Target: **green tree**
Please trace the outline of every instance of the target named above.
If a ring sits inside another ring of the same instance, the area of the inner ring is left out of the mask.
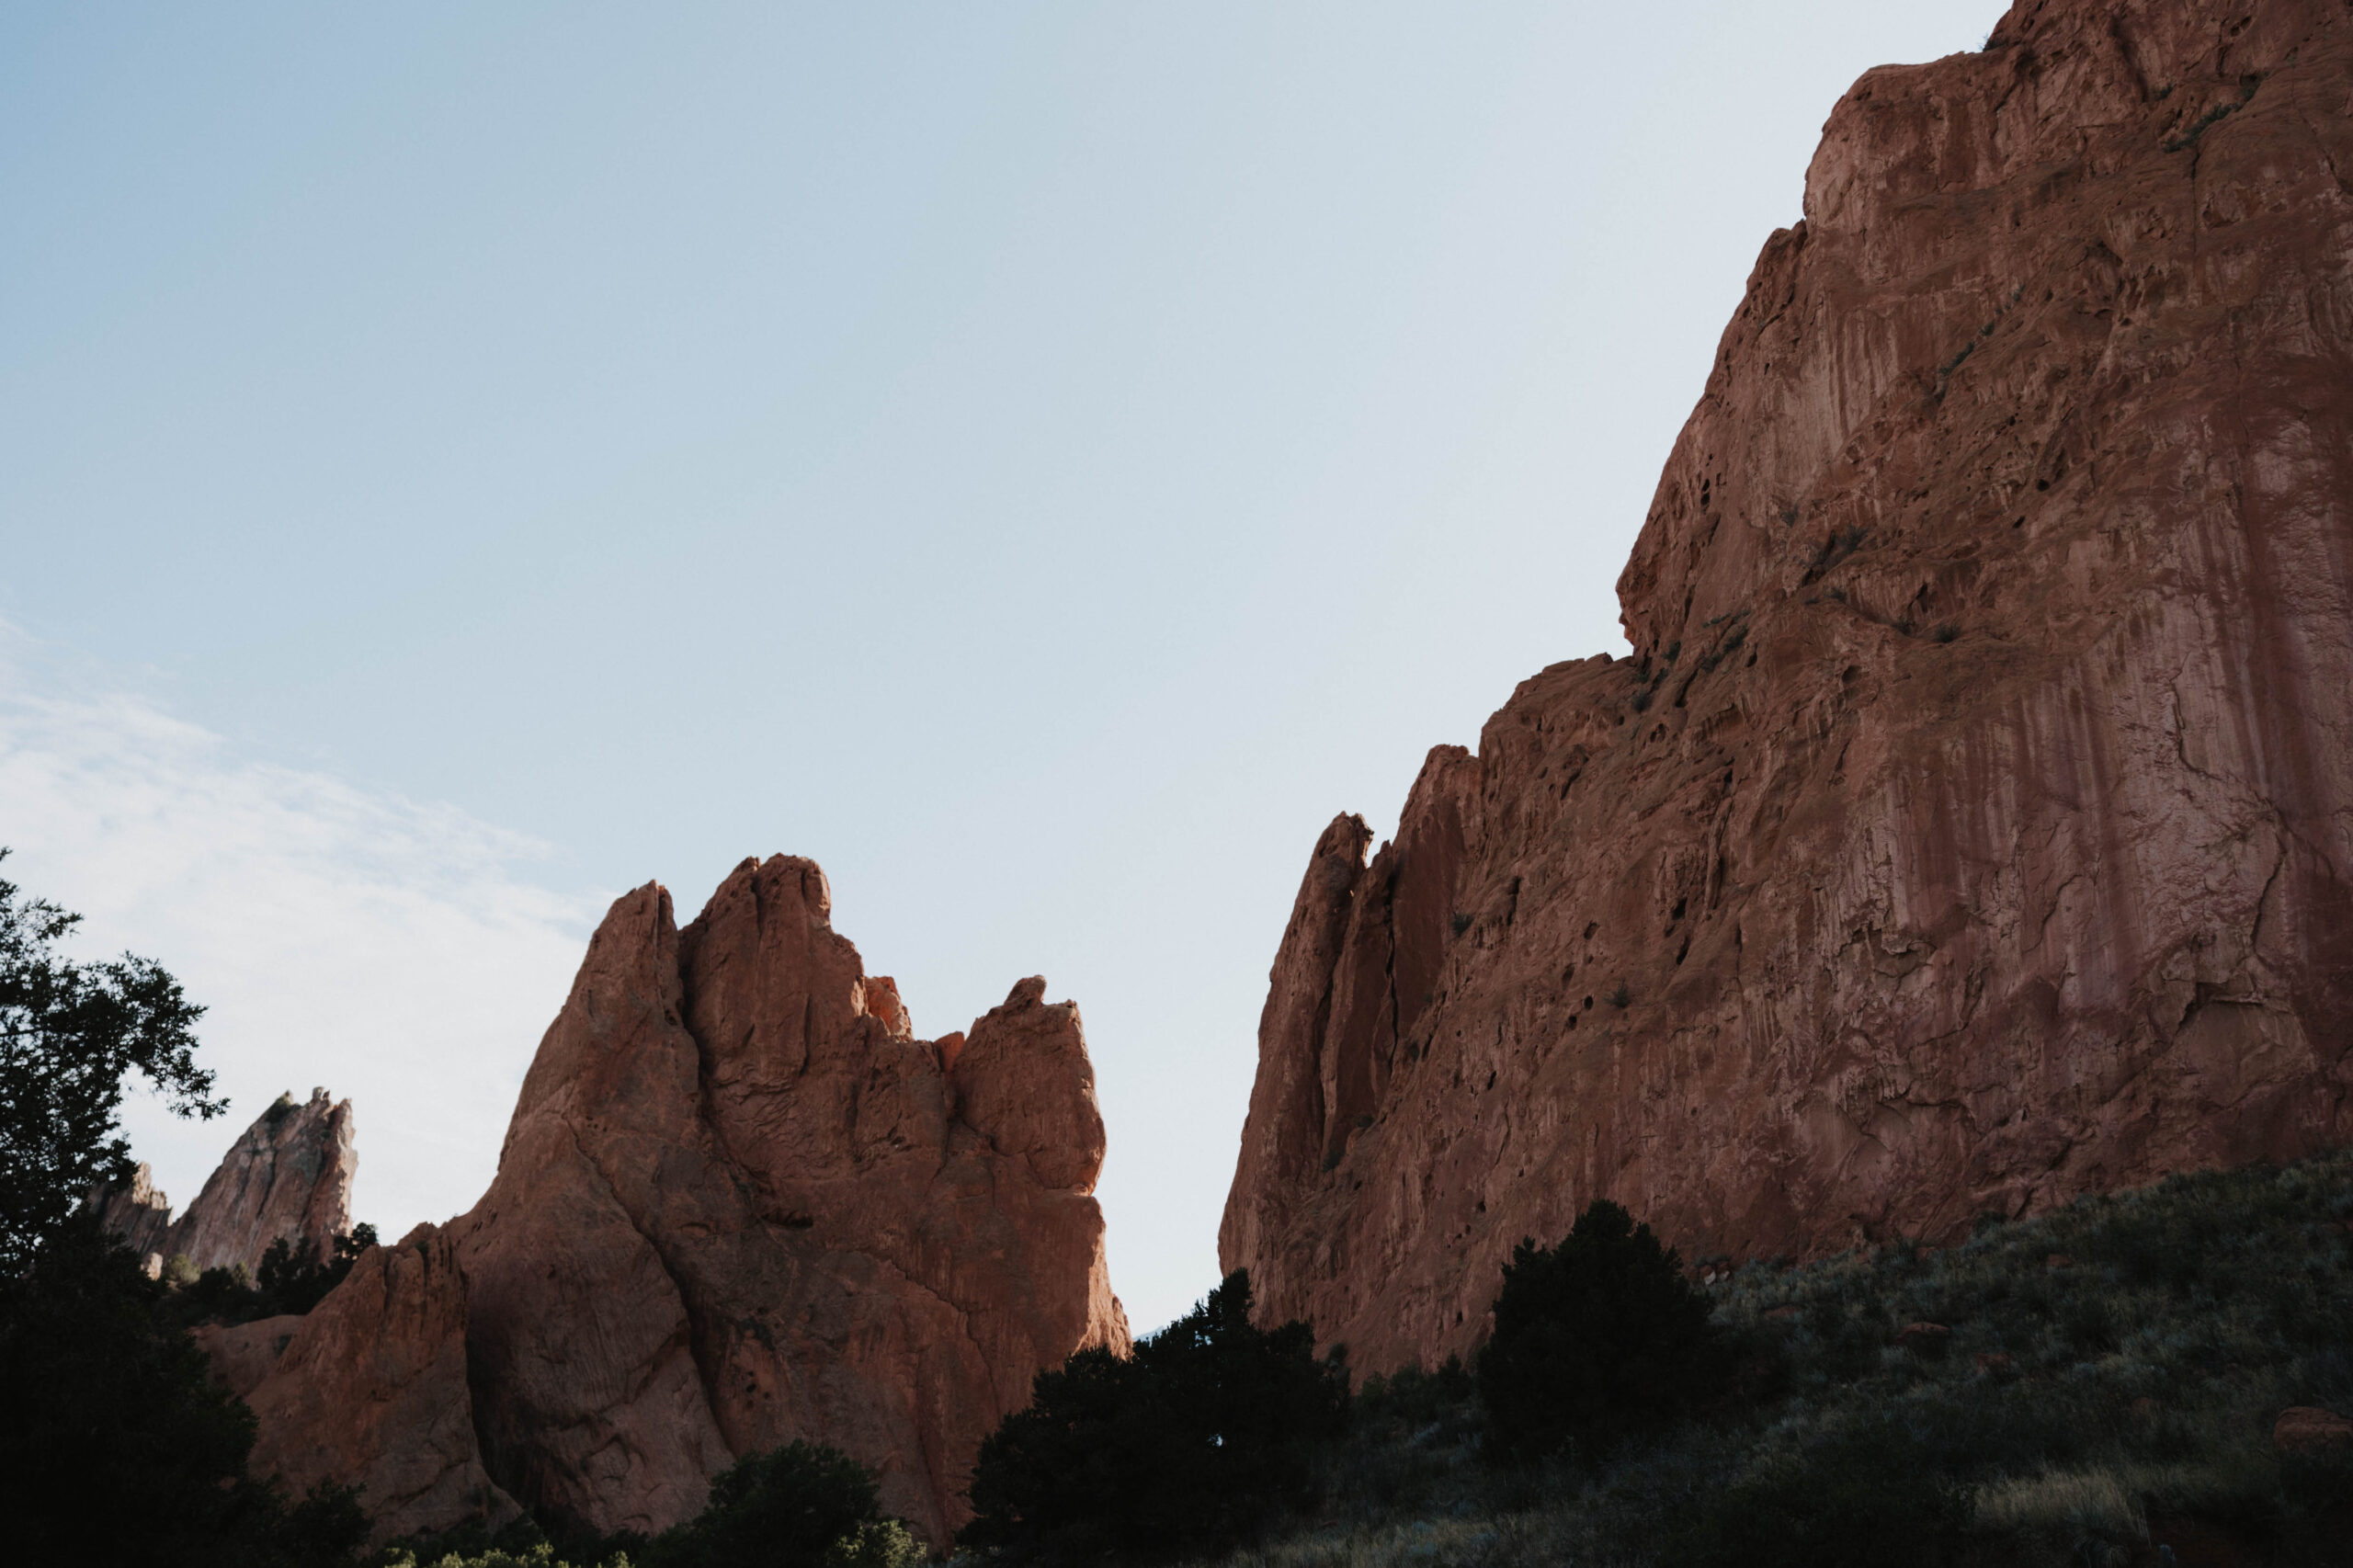
[[[131,957],[84,966],[53,950],[77,917],[0,881],[0,1507],[11,1562],[172,1564],[172,1568],[319,1568],[352,1562],[368,1528],[352,1490],[324,1486],[293,1506],[244,1473],[254,1432],[251,1414],[213,1380],[210,1364],[165,1304],[168,1291],[75,1205],[94,1181],[127,1177],[131,1165],[117,1119],[126,1074],[140,1071],[185,1115],[218,1115],[210,1074],[196,1067],[191,1027],[201,1013],[153,961]]]
[[[1069,1562],[1106,1555],[1148,1558],[1206,1551],[1247,1539],[1308,1494],[1313,1449],[1345,1428],[1348,1403],[1347,1371],[1337,1359],[1315,1360],[1312,1328],[1298,1321],[1264,1332],[1250,1324],[1251,1291],[1246,1271],[1236,1271],[1187,1316],[1138,1344],[1128,1359],[1099,1348],[1080,1351],[1035,1380],[1031,1405],[1010,1415],[983,1443],[970,1494],[976,1516],[959,1536],[960,1543],[1012,1557]]]
[[[1516,1248],[1495,1307],[1495,1330],[1477,1358],[1477,1381],[1488,1417],[1491,1449],[1499,1458],[1531,1458],[1573,1445],[1586,1455],[1604,1452],[1635,1432],[1666,1424],[1722,1384],[1728,1372],[1729,1354],[1711,1322],[1708,1300],[1683,1276],[1677,1256],[1616,1203],[1601,1199],[1586,1208],[1560,1245],[1548,1250],[1525,1238]]]
[[[145,1278],[134,1257],[77,1216],[52,1229],[26,1272],[0,1281],[0,1390],[6,1390],[6,1419],[0,1419],[0,1505],[11,1560],[28,1562],[171,1563],[176,1568],[306,1568],[350,1561],[368,1528],[352,1492],[324,1487],[289,1509],[271,1489],[247,1478],[244,1466],[254,1437],[252,1415],[212,1379],[208,1358],[158,1310],[165,1287]]]
[[[133,1165],[117,1119],[126,1076],[135,1070],[163,1094],[176,1113],[210,1119],[224,1109],[226,1101],[211,1098],[213,1074],[195,1065],[193,1026],[204,1009],[187,1001],[177,982],[153,960],[126,953],[117,960],[85,964],[63,958],[54,949],[81,918],[0,880],[0,1275],[16,1276],[25,1270],[44,1237],[55,1232],[94,1182],[129,1180]]]

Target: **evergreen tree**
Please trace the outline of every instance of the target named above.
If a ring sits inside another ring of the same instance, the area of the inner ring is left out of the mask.
[[[1590,1204],[1558,1247],[1544,1250],[1527,1238],[1516,1248],[1495,1307],[1495,1330],[1477,1358],[1477,1376],[1495,1453],[1503,1458],[1531,1458],[1573,1445],[1583,1453],[1602,1453],[1630,1434],[1669,1422],[1721,1384],[1728,1370],[1728,1353],[1711,1323],[1709,1301],[1684,1276],[1676,1254],[1613,1201]]]
[[[1345,1427],[1348,1398],[1346,1370],[1337,1359],[1315,1360],[1312,1328],[1298,1321],[1264,1332],[1249,1323],[1251,1297],[1247,1273],[1238,1270],[1185,1317],[1138,1344],[1128,1359],[1097,1347],[1075,1353],[1063,1368],[1038,1374],[1029,1407],[1011,1415],[983,1444],[970,1494],[976,1515],[959,1541],[1016,1560],[1076,1562],[1101,1556],[1161,1557],[1211,1550],[1247,1539],[1310,1490],[1313,1449]]]

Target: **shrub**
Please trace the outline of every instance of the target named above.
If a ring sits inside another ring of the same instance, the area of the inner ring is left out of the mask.
[[[322,1265],[307,1239],[297,1245],[281,1237],[272,1242],[261,1259],[257,1278],[249,1278],[242,1266],[213,1267],[197,1275],[184,1256],[176,1256],[164,1270],[164,1281],[174,1289],[166,1302],[167,1315],[183,1327],[210,1323],[235,1324],[277,1315],[307,1313],[347,1276],[359,1256],[379,1242],[373,1226],[364,1222],[335,1237],[333,1259]]]
[[[1473,1381],[1458,1356],[1450,1355],[1435,1372],[1426,1371],[1417,1365],[1409,1365],[1388,1376],[1376,1374],[1365,1379],[1356,1392],[1352,1414],[1356,1419],[1373,1421],[1393,1419],[1414,1426],[1425,1425],[1468,1402],[1473,1392]]]
[[[297,1247],[282,1236],[274,1240],[265,1253],[258,1270],[257,1290],[276,1313],[307,1313],[348,1275],[360,1255],[380,1243],[373,1225],[362,1221],[350,1232],[335,1235],[332,1256],[322,1263],[307,1237]]]
[[[862,1465],[830,1446],[795,1441],[783,1449],[745,1456],[713,1480],[704,1512],[656,1538],[644,1553],[654,1568],[824,1568],[838,1545],[861,1539],[866,1528],[881,1524],[875,1479]],[[862,1567],[886,1560],[870,1556],[846,1559]]]
[[[1710,1303],[1683,1275],[1676,1254],[1613,1201],[1599,1200],[1587,1207],[1560,1245],[1548,1251],[1525,1239],[1516,1248],[1495,1307],[1495,1330],[1477,1358],[1477,1382],[1487,1410],[1492,1445],[1498,1457],[1530,1459],[1573,1444],[1586,1453],[1601,1454],[1635,1432],[1665,1425],[1722,1385],[1728,1372],[1728,1354],[1710,1318]]]
[[[825,1556],[825,1568],[914,1568],[926,1561],[928,1554],[922,1543],[899,1520],[892,1519],[867,1524],[837,1540]]]
[[[1236,1271],[1187,1316],[1138,1344],[1127,1360],[1098,1348],[1076,1352],[1062,1369],[1038,1374],[1030,1406],[1013,1414],[983,1442],[970,1494],[976,1516],[959,1536],[959,1543],[1017,1560],[1072,1562],[1114,1552],[1132,1558],[1165,1558],[1249,1539],[1309,1492],[1314,1449],[1344,1429],[1348,1402],[1346,1369],[1338,1358],[1315,1360],[1312,1328],[1297,1321],[1266,1332],[1249,1323],[1251,1298],[1247,1272]]]

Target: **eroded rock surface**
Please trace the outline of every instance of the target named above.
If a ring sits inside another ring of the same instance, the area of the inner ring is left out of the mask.
[[[2301,1155],[2353,1131],[2353,12],[2314,0],[2213,7],[2125,0],[2021,0],[1981,53],[1868,73],[1835,108],[1807,177],[1803,222],[1768,239],[1619,585],[1632,657],[1558,664],[1523,684],[1469,751],[1434,750],[1387,845],[1366,864],[1364,824],[1344,816],[1319,841],[1271,976],[1256,1085],[1220,1242],[1224,1267],[1248,1266],[1269,1316],[1306,1315],[1370,1370],[1473,1344],[1515,1240],[1557,1237],[1592,1198],[1624,1201],[1693,1256],[1813,1254],[1897,1233],[1931,1237],[2182,1167]]]
[[[151,1168],[142,1164],[129,1187],[95,1190],[89,1199],[102,1223],[135,1253],[167,1260],[184,1255],[197,1269],[242,1267],[252,1274],[274,1240],[309,1244],[321,1261],[333,1257],[335,1238],[351,1228],[350,1201],[357,1164],[351,1102],[333,1100],[324,1088],[315,1088],[307,1103],[284,1098],[263,1112],[237,1141],[184,1214],[173,1221],[168,1198],[153,1187]]]
[[[491,1187],[469,1214],[370,1252],[310,1316],[204,1331],[206,1347],[260,1421],[255,1464],[298,1491],[321,1479],[363,1484],[378,1538],[512,1517],[517,1505],[599,1529],[657,1531],[701,1508],[710,1478],[742,1454],[802,1439],[834,1444],[880,1472],[882,1504],[943,1545],[968,1511],[962,1496],[982,1437],[1028,1398],[1032,1377],[1085,1345],[1129,1346],[1126,1319],[1108,1283],[1102,1216],[1091,1194],[1106,1145],[1077,1011],[1029,979],[949,1048],[918,1039],[892,982],[864,975],[857,950],[830,926],[830,891],[814,863],[781,857],[742,864],[682,932],[665,890],[649,883],[613,904],[527,1075]]]
[[[482,1466],[467,1372],[467,1287],[448,1233],[422,1224],[394,1245],[371,1247],[355,1263],[351,1275],[308,1314],[212,1330],[205,1343],[225,1380],[244,1396],[256,1417],[256,1441],[249,1461],[253,1473],[280,1480],[295,1497],[323,1480],[360,1486],[376,1541],[474,1522],[494,1530],[521,1512]]]
[[[472,1399],[488,1472],[524,1503],[606,1529],[658,1529],[700,1508],[710,1477],[741,1453],[801,1438],[833,1443],[881,1471],[883,1504],[942,1543],[967,1510],[961,1496],[982,1437],[1027,1399],[1032,1375],[1086,1344],[1127,1345],[1127,1324],[1108,1288],[1100,1211],[1091,1195],[1105,1143],[1077,1013],[1030,979],[976,1025],[949,1073],[933,1043],[916,1039],[894,985],[864,975],[857,950],[831,928],[828,886],[813,862],[781,857],[739,867],[684,931],[675,926],[668,892],[649,883],[613,905],[525,1082],[492,1188],[450,1231],[467,1281]]]

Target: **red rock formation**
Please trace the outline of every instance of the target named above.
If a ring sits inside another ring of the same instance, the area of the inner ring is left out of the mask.
[[[191,1338],[210,1357],[214,1375],[238,1398],[246,1399],[267,1379],[304,1320],[303,1313],[277,1315],[237,1324],[203,1324],[191,1330]]]
[[[1043,981],[1027,981],[975,1027],[950,1075],[932,1044],[915,1040],[894,985],[863,975],[857,950],[829,926],[830,892],[813,863],[782,857],[740,866],[683,933],[674,928],[667,892],[651,884],[614,904],[526,1081],[492,1189],[454,1228],[473,1294],[470,1324],[476,1397],[492,1471],[529,1502],[605,1528],[659,1528],[699,1507],[708,1478],[737,1454],[802,1437],[834,1443],[881,1471],[884,1504],[940,1541],[966,1512],[961,1495],[982,1436],[1027,1400],[1031,1376],[1085,1344],[1126,1345],[1126,1325],[1107,1282],[1101,1216],[1091,1196],[1105,1142],[1075,1007],[1042,1002]]]
[[[491,1189],[443,1233],[422,1228],[393,1251],[373,1250],[311,1316],[213,1332],[208,1344],[230,1382],[249,1388],[262,1432],[256,1465],[301,1487],[321,1478],[365,1483],[380,1537],[511,1510],[510,1497],[596,1528],[657,1530],[699,1510],[710,1477],[739,1455],[803,1438],[834,1444],[879,1471],[883,1504],[941,1543],[967,1512],[961,1494],[983,1436],[1028,1399],[1032,1376],[1086,1344],[1127,1348],[1129,1329],[1108,1283],[1095,1185],[1105,1142],[1076,1009],[1029,979],[976,1025],[961,1054],[916,1040],[892,983],[863,974],[856,949],[830,927],[830,891],[813,862],[781,857],[739,866],[692,926],[676,928],[667,892],[651,883],[614,903],[526,1078]]]
[[[480,1461],[467,1374],[467,1288],[449,1236],[422,1224],[394,1245],[370,1248],[356,1262],[351,1275],[306,1316],[271,1319],[210,1333],[205,1346],[256,1416],[257,1437],[249,1463],[255,1474],[278,1479],[297,1497],[322,1480],[360,1485],[376,1541],[474,1521],[493,1529],[520,1516],[515,1502],[488,1477]]]
[[[130,1187],[94,1190],[89,1199],[103,1224],[134,1252],[165,1260],[185,1256],[197,1269],[242,1267],[251,1274],[272,1242],[309,1243],[318,1259],[332,1258],[335,1237],[350,1229],[350,1197],[357,1164],[350,1101],[332,1101],[324,1088],[315,1088],[307,1104],[282,1097],[245,1130],[180,1220],[171,1221],[168,1197],[153,1188],[150,1166],[141,1165]]]
[[[2178,1167],[2297,1155],[2353,1132],[2353,15],[2337,0],[2191,7],[2136,0],[2020,0],[1981,53],[1867,74],[1835,108],[1807,178],[1804,222],[1768,241],[1619,586],[1633,659],[1558,664],[1523,684],[1468,752],[1434,750],[1389,845],[1363,865],[1364,824],[1345,816],[1319,842],[1272,975],[1253,1101],[1220,1244],[1273,1316],[1306,1315],[1370,1369],[1467,1347],[1482,1335],[1502,1258],[1522,1234],[1554,1239],[1594,1197],[1626,1202],[1691,1255],[1813,1254],[1869,1236],[1951,1234],[1985,1210],[2014,1214]]]
[[[168,1244],[172,1225],[169,1197],[153,1186],[152,1167],[146,1162],[137,1165],[131,1183],[118,1187],[97,1184],[89,1188],[84,1201],[105,1230],[140,1257],[149,1259],[151,1274],[165,1259],[164,1248]]]

